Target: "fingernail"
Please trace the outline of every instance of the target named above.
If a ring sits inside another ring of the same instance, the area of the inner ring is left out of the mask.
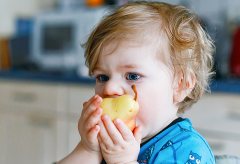
[[[107,120],[108,119],[108,115],[104,115],[103,114],[102,119]]]
[[[119,123],[120,122],[119,118],[116,118],[114,121],[115,123]]]
[[[96,100],[98,103],[102,100],[100,98],[99,96]]]
[[[96,109],[96,113],[99,114],[101,113],[101,109],[99,107]]]

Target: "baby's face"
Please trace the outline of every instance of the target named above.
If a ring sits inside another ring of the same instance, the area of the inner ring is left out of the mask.
[[[116,43],[112,42],[105,47],[101,53],[97,64],[93,72],[96,79],[95,92],[104,98],[109,97],[117,97],[126,94],[130,94],[134,96],[134,92],[130,86],[135,85],[138,93],[138,101],[140,108],[136,118],[136,124],[142,126],[143,130],[143,138],[151,137],[165,127],[171,121],[176,118],[177,107],[173,100],[173,96],[172,77],[171,72],[165,64],[160,61],[156,56],[157,48],[156,44],[151,43],[145,44],[138,44],[122,43],[113,51],[116,47]]]

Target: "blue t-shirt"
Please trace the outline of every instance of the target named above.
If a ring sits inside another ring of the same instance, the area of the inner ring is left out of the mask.
[[[140,152],[138,158],[138,162],[141,164],[215,164],[214,156],[208,144],[204,138],[193,128],[190,119],[185,119],[179,118],[174,120],[170,125],[144,144],[141,144]],[[105,164],[104,159],[101,164]]]
[[[138,158],[138,162],[141,164],[199,164],[215,164],[214,156],[208,144],[204,138],[192,127],[192,122],[188,119],[183,119],[179,122],[169,127],[153,138],[141,147],[140,152]]]

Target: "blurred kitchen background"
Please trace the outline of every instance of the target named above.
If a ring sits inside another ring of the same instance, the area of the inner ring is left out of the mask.
[[[77,124],[81,111],[83,102],[88,100],[94,93],[94,79],[88,77],[84,59],[84,50],[81,46],[86,40],[91,31],[108,9],[128,2],[128,0],[0,0],[0,164],[9,164],[21,163],[28,164],[47,164],[55,162],[63,158],[73,150],[80,139],[78,132]],[[191,110],[182,115],[191,119],[195,128],[204,136],[209,143],[215,155],[224,155],[240,157],[240,0],[163,0],[166,2],[183,5],[195,11],[199,16],[202,23],[216,44],[216,51],[214,55],[215,64],[214,69],[216,73],[210,86],[211,92],[206,94]]]

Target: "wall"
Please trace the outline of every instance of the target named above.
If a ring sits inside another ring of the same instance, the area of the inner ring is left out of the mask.
[[[0,37],[12,35],[14,32],[14,20],[18,17],[30,17],[42,10],[47,8],[54,7],[54,6],[58,0],[0,0],[0,18],[1,22],[0,29]],[[217,24],[221,23],[220,19],[224,19],[224,17],[235,20],[240,20],[240,9],[239,11],[240,1],[238,0],[228,0],[230,1],[222,0],[210,0],[212,1],[206,0],[161,0],[164,2],[168,2],[174,4],[182,4],[197,12],[200,16],[207,17],[211,19],[212,23]],[[77,0],[80,1],[82,0]]]
[[[30,17],[32,16],[41,10],[49,7],[53,7],[56,1],[57,0],[0,0],[0,38],[2,37],[6,37],[12,35],[14,32],[14,27],[15,19],[18,17]]]

